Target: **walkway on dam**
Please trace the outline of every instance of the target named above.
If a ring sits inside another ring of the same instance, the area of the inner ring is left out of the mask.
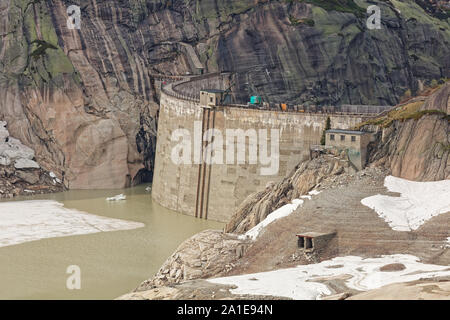
[[[171,76],[166,79],[169,80],[175,80],[177,81],[167,83],[162,87],[162,91],[166,94],[179,99],[199,103],[200,99],[199,94],[201,90],[210,89],[212,88],[207,85],[195,84],[197,82],[203,81],[209,78],[219,77],[221,73],[211,73],[206,75],[194,76],[185,76],[181,77]],[[302,111],[289,109],[284,111],[280,109],[279,112],[297,113],[301,112],[306,113],[322,113],[339,114],[366,115],[377,116],[388,111],[394,107],[392,106],[360,105],[354,105],[345,104],[338,106],[308,107],[302,110]],[[227,104],[226,107],[244,108],[251,109],[260,109],[256,107],[243,104]],[[261,109],[261,111],[274,109]]]

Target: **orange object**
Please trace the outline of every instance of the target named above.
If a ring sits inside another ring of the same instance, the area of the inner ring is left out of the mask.
[[[287,104],[281,104],[281,107],[282,111],[287,111]]]

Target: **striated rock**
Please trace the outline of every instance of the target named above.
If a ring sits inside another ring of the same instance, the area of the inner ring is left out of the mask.
[[[446,83],[443,87],[424,100],[416,113],[417,118],[408,119],[403,121],[394,121],[389,127],[382,129],[379,133],[379,141],[377,145],[373,146],[373,150],[370,155],[370,161],[375,165],[382,165],[391,170],[394,176],[417,181],[433,181],[450,179],[450,123],[449,119],[450,111],[450,83]]]
[[[20,171],[20,170],[15,173],[17,177],[30,184],[35,184],[40,181],[39,180],[40,176],[39,177],[39,172],[35,170],[31,171]]]
[[[32,160],[22,158],[15,161],[14,166],[17,169],[38,169],[40,168],[39,164]]]
[[[29,5],[18,4],[16,0],[11,0],[0,7],[0,19],[5,22],[0,27],[0,34],[11,34],[0,39],[1,54],[0,79],[0,118],[8,121],[11,134],[36,151],[36,159],[46,170],[55,172],[64,179],[66,186],[72,188],[117,188],[152,179],[146,173],[151,170],[156,130],[153,84],[149,76],[149,66],[142,51],[145,41],[138,30],[136,36],[130,30],[134,28],[135,14],[128,4],[106,1],[91,1],[83,7],[83,17],[87,13],[79,32],[73,32],[67,29],[67,4],[61,0],[50,4],[39,1],[30,1]],[[48,49],[38,55],[30,56],[37,52],[35,41],[50,43],[55,49]],[[110,18],[118,13],[123,18],[116,25]],[[145,38],[149,39],[148,24],[144,24],[147,30]],[[122,9],[133,14],[120,13]],[[131,51],[127,46],[135,48]]]
[[[242,256],[245,249],[248,245],[248,242],[240,240],[235,236],[215,230],[207,230],[195,235],[181,244],[172,256],[168,258],[154,277],[142,283],[136,290],[141,291],[148,290],[156,286],[163,286],[195,279],[206,278],[215,275],[226,273],[232,269],[233,263]]]

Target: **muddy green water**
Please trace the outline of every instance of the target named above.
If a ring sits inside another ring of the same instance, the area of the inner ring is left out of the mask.
[[[23,198],[19,200],[47,199],[60,201],[67,207],[102,216],[145,223],[145,228],[125,231],[105,232],[94,234],[45,239],[6,247],[0,247],[0,299],[113,299],[132,290],[155,273],[170,254],[186,239],[194,234],[206,229],[223,229],[223,224],[211,221],[200,220],[168,210],[152,202],[150,194],[145,191],[146,185],[142,185],[135,188],[124,190],[69,191],[64,193]],[[78,265],[81,269],[81,290],[67,290],[66,281],[69,276],[66,272],[68,265]],[[105,198],[121,193],[127,194],[127,200],[113,203],[105,201]]]

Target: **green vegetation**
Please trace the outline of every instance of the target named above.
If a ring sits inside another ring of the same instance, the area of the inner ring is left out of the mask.
[[[8,37],[18,39],[10,42],[14,44],[6,50],[4,64],[7,71],[10,65],[14,65],[18,61],[23,61],[23,67],[20,71],[11,69],[6,78],[20,78],[24,85],[33,83],[38,86],[41,83],[52,82],[56,85],[59,81],[58,79],[63,74],[72,74],[75,80],[79,82],[72,64],[64,52],[58,45],[58,39],[51,19],[51,15],[48,11],[42,0],[12,0],[11,11],[9,15],[11,23],[11,31]]]
[[[32,40],[31,45],[36,44],[37,46],[37,48],[33,50],[30,54],[30,58],[31,57],[35,60],[37,60],[44,56],[46,54],[46,50],[49,49],[57,50],[58,48],[47,42],[43,40],[37,40],[37,39],[33,41]]]
[[[438,85],[438,81],[435,79],[433,79],[430,84],[431,89],[432,88],[436,88]]]
[[[285,0],[286,2],[291,3],[295,1],[308,3],[322,8],[326,10],[326,11],[330,11],[334,10],[335,11],[348,13],[352,13],[356,16],[361,17],[365,16],[366,10],[360,7],[352,0]]]
[[[369,120],[358,125],[355,129],[359,130],[362,127],[366,125],[372,125],[381,126],[382,128],[386,128],[390,126],[394,121],[404,121],[412,119],[413,120],[418,120],[426,115],[441,115],[442,119],[446,120],[450,122],[450,115],[445,112],[441,110],[418,110],[423,106],[424,102],[422,101],[418,101],[403,105],[392,110],[387,114],[380,117]]]
[[[255,7],[255,1],[251,0],[229,1],[210,1],[192,0],[190,4],[191,8],[195,8],[195,12],[193,14],[194,18],[199,22],[207,19],[211,21],[217,20],[224,21],[232,15],[239,14],[243,13]],[[184,1],[189,2],[189,0]]]
[[[304,18],[306,19],[298,19],[291,15],[289,16],[289,20],[291,24],[291,25],[296,26],[300,25],[305,24],[312,27],[312,26],[316,25],[315,24],[313,19]]]

